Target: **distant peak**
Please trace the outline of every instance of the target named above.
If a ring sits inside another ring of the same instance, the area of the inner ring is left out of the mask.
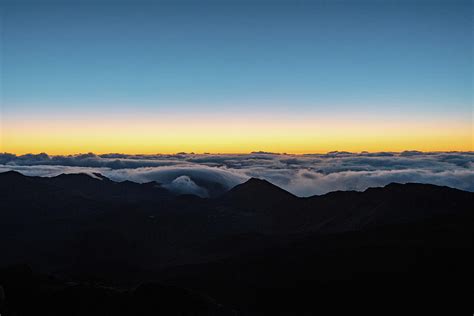
[[[262,179],[253,177],[241,184],[234,187],[234,189],[241,188],[239,189],[245,188],[249,188],[253,187],[256,188],[261,187],[261,188],[265,187],[269,188],[273,188],[277,189],[282,190],[282,189],[275,185],[264,179]]]
[[[89,177],[91,176],[85,173],[63,173],[58,175],[57,174],[56,178],[78,178]]]
[[[8,170],[10,171],[2,172],[1,171],[0,176],[5,177],[24,177],[26,176],[21,173],[17,171],[12,170]]]
[[[407,190],[409,189],[414,190],[418,190],[439,189],[454,189],[447,186],[442,186],[426,183],[412,183],[414,182],[403,183],[405,184],[393,182],[391,183],[390,183],[383,188],[388,189],[393,189],[391,190],[397,189],[401,189]]]
[[[251,177],[250,179],[243,183],[251,184],[255,183],[256,184],[265,184],[274,186],[272,185],[274,184],[272,184],[268,181],[267,180],[254,177]]]
[[[228,192],[232,195],[258,195],[279,196],[283,196],[294,197],[294,195],[283,189],[273,184],[266,180],[252,177],[245,182],[236,186]]]
[[[412,182],[404,183],[392,182],[384,186],[384,188],[391,189],[400,188],[419,187],[431,187],[435,186],[430,184],[416,183],[410,183]]]
[[[88,179],[105,180],[109,180],[108,178],[99,173],[63,173],[53,178],[62,179]]]

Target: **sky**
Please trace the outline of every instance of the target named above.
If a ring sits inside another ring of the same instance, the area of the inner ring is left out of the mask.
[[[4,1],[0,5],[0,152],[19,154],[46,152],[50,154],[105,153],[115,152],[131,154],[174,153],[178,152],[245,153],[256,151],[295,153],[324,153],[330,151],[472,151],[474,140],[473,112],[472,7],[471,1],[201,1],[148,2],[142,1]]]

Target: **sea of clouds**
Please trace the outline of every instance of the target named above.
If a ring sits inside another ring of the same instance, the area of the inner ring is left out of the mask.
[[[62,173],[91,173],[98,172],[115,181],[129,180],[141,183],[152,181],[160,182],[169,189],[181,193],[192,193],[202,196],[209,196],[208,188],[198,184],[207,183],[216,183],[226,190],[253,177],[263,178],[299,196],[309,196],[339,190],[364,190],[369,187],[383,186],[393,182],[403,183],[414,182],[442,185],[474,192],[474,152],[428,152],[406,151],[399,153],[388,152],[366,153],[331,152],[326,154],[293,155],[259,152],[239,155],[223,154],[191,154],[183,153],[168,155],[85,154],[64,156],[41,154],[16,155],[5,153],[0,155],[0,171],[15,170],[26,175],[45,176],[55,176]]]

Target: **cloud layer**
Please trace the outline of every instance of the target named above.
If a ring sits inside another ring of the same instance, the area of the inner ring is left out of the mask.
[[[474,191],[474,152],[439,152],[429,153],[414,151],[407,151],[400,153],[383,152],[379,153],[364,153],[333,152],[325,154],[291,155],[259,152],[242,155],[181,154],[171,155],[136,155],[114,154],[95,155],[91,153],[87,154],[63,156],[50,156],[46,154],[26,155],[0,154],[0,171],[15,170],[27,175],[54,176],[63,173],[98,172],[116,181],[129,180],[139,182],[158,181],[168,188],[179,193],[192,193],[202,196],[213,196],[227,190],[251,177],[263,178],[299,196],[308,196],[338,190],[363,190],[369,187],[383,186],[392,182],[406,183],[411,182],[428,183],[448,186],[464,190]]]

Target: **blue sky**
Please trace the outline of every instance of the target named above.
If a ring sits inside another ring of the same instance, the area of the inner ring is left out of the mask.
[[[94,5],[41,4],[3,5],[2,57],[3,101],[7,113],[23,110],[64,111],[79,106],[83,111],[112,110],[132,106],[137,110],[175,109],[175,111],[224,110],[232,107],[266,111],[276,107],[291,107],[292,112],[328,111],[328,106],[342,111],[357,112],[365,109],[395,108],[427,114],[431,112],[470,112],[472,80],[472,27],[470,3],[430,2],[388,4],[380,2],[369,2],[329,4],[325,2],[277,3],[266,2],[255,5],[248,3],[219,4],[202,2],[198,4],[144,4]]]

